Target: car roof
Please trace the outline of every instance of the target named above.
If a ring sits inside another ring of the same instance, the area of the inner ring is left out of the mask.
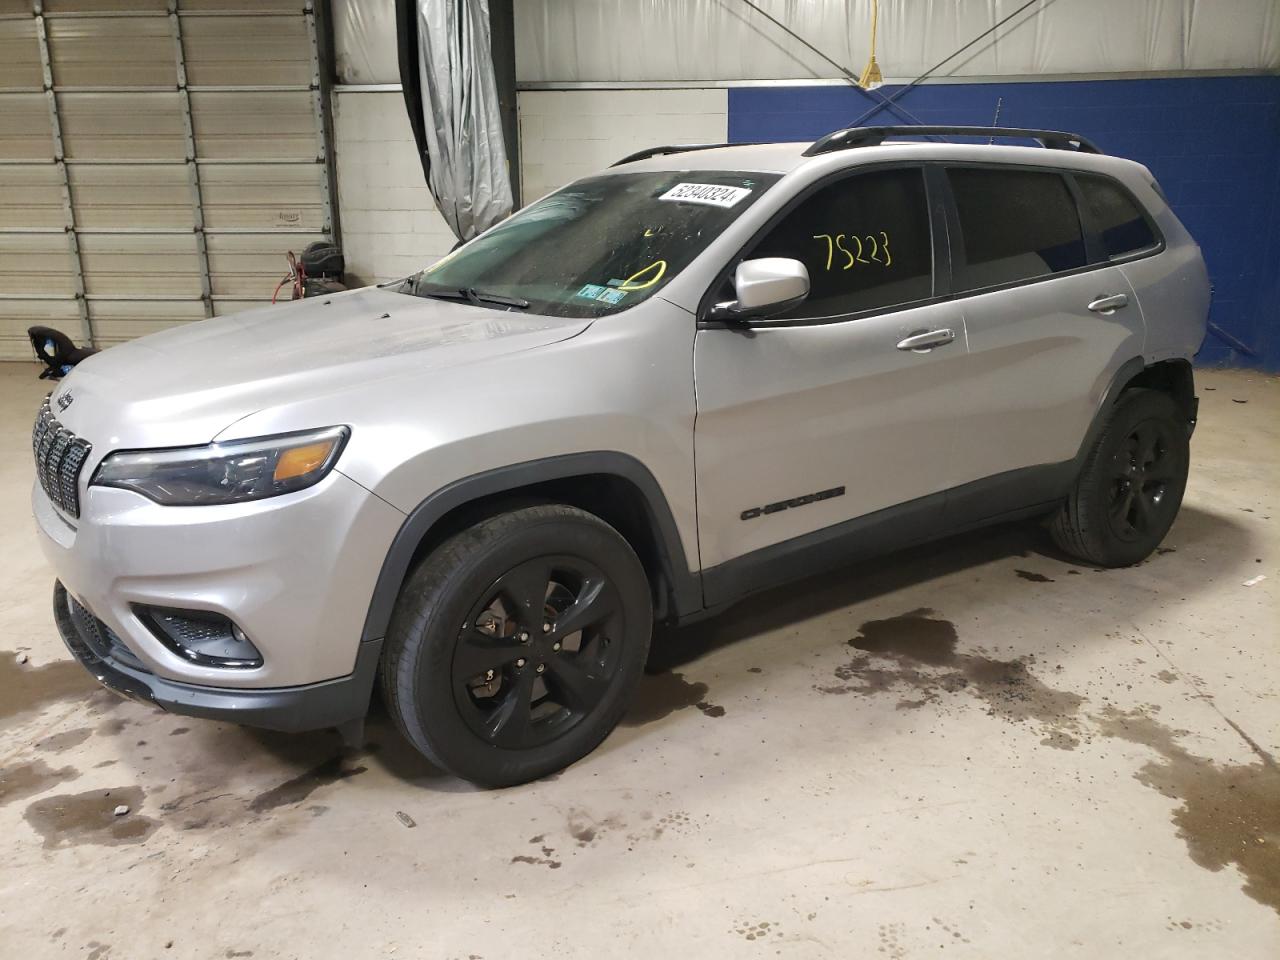
[[[619,161],[608,172],[627,172],[713,170],[788,173],[807,166],[830,170],[889,160],[938,160],[1054,166],[1099,171],[1137,165],[1123,159],[1103,154],[1065,149],[1052,149],[1037,145],[932,142],[904,139],[886,139],[883,143],[827,151],[811,156],[804,155],[813,147],[813,141],[727,145],[676,145],[657,149],[666,151],[635,160]]]

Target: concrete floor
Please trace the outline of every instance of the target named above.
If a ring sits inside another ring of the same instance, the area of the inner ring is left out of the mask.
[[[0,956],[19,958],[447,958],[633,955],[848,957],[1277,957],[1280,953],[1280,611],[1278,607],[1280,382],[1251,373],[1203,372],[1191,485],[1180,518],[1160,554],[1135,569],[1103,572],[1059,559],[1035,526],[990,529],[755,599],[719,619],[663,638],[630,719],[590,758],[556,777],[509,791],[483,792],[432,771],[376,717],[367,751],[343,757],[332,733],[284,737],[157,713],[97,691],[56,639],[49,609],[51,574],[38,554],[28,510],[29,424],[44,389],[30,365],[0,368],[0,551],[7,575],[0,622]]]

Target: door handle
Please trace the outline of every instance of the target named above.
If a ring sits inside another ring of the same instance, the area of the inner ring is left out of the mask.
[[[1099,296],[1088,304],[1088,309],[1093,312],[1108,315],[1112,314],[1117,309],[1128,305],[1128,297],[1124,294]]]
[[[956,336],[954,330],[948,328],[915,333],[898,342],[895,347],[900,350],[918,352],[927,352],[935,347],[946,345],[954,341]]]

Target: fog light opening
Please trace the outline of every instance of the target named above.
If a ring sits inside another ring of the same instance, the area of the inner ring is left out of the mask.
[[[232,669],[247,669],[259,667],[264,662],[261,654],[242,628],[223,614],[206,611],[139,606],[135,608],[139,618],[166,647],[190,662],[205,666]]]

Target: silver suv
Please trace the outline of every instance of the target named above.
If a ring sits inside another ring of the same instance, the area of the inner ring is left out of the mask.
[[[407,280],[193,324],[113,348],[82,363],[46,401],[36,420],[34,510],[44,551],[57,573],[53,608],[64,642],[106,687],[175,712],[285,730],[335,726],[357,738],[377,679],[402,734],[433,763],[482,785],[512,784],[546,775],[588,754],[619,721],[645,664],[653,621],[690,622],[749,594],[853,559],[1002,519],[1045,516],[1061,549],[1098,566],[1132,565],[1149,555],[1171,526],[1183,495],[1196,408],[1190,360],[1205,334],[1209,287],[1200,252],[1142,165],[1102,155],[1083,137],[1047,131],[912,127],[844,129],[811,144],[662,147],[554,192]],[[905,136],[1032,137],[1039,146],[907,142]]]

